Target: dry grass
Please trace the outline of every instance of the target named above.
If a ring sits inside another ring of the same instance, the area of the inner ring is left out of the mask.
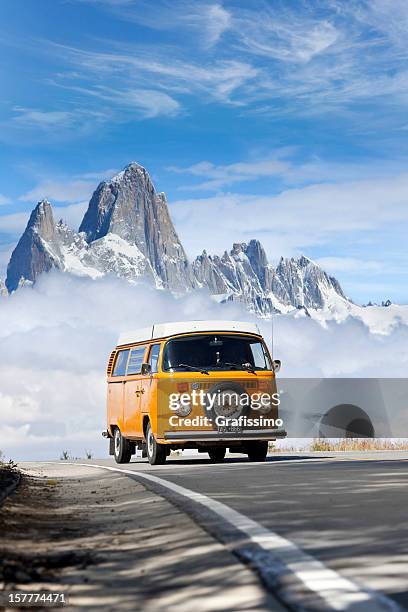
[[[340,452],[353,451],[408,451],[408,439],[367,439],[363,438],[325,439],[318,438],[310,442],[303,445],[283,445],[270,442],[268,452],[309,452],[313,451],[332,452],[336,451]]]
[[[347,438],[345,439],[332,440],[318,439],[314,440],[309,447],[309,451],[376,451],[374,450],[381,451],[388,450],[401,451],[408,450],[408,440],[402,441],[391,439],[374,439],[352,438]]]
[[[13,470],[17,467],[17,463],[16,463],[11,459],[6,460],[4,453],[0,450],[0,468],[2,469],[6,469]]]

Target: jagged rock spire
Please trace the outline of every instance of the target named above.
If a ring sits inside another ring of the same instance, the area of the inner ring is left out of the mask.
[[[178,291],[183,291],[194,286],[194,281],[188,261],[169,214],[165,193],[157,193],[146,169],[134,162],[110,180],[102,182],[94,192],[79,230],[85,233],[87,241],[91,242],[103,237],[110,233],[117,235],[130,244],[136,245],[149,262],[165,287]]]
[[[25,230],[12,254],[7,270],[6,286],[9,292],[15,291],[22,282],[26,281],[35,282],[41,273],[49,270],[54,267],[59,267],[58,257],[52,256],[46,247],[46,243],[55,244],[55,224],[51,204],[45,199],[40,201],[32,212]]]
[[[23,234],[12,254],[7,273],[6,286],[10,292],[25,284],[35,282],[40,274],[53,268],[94,278],[108,274],[120,276],[132,281],[142,276],[148,277],[158,286],[180,293],[195,287],[206,288],[221,301],[239,300],[251,311],[264,316],[274,311],[286,312],[294,308],[314,309],[324,308],[334,299],[346,299],[337,280],[327,275],[320,267],[305,256],[288,259],[281,258],[276,268],[269,264],[265,251],[260,242],[254,239],[246,243],[234,243],[232,249],[221,256],[208,254],[206,250],[190,265],[170,217],[165,194],[157,193],[146,169],[133,161],[110,180],[100,183],[92,197],[80,227],[79,234],[68,228],[63,222],[55,223],[51,205],[47,200],[41,200],[33,211]]]

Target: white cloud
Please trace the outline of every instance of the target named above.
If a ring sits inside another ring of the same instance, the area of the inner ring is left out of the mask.
[[[124,109],[128,112],[137,113],[131,115],[132,119],[136,120],[153,118],[159,116],[173,116],[179,113],[180,108],[180,104],[173,98],[167,94],[157,90],[140,88],[130,89],[126,86],[120,87],[114,90],[97,84],[84,87],[75,85],[59,84],[65,89],[77,92],[91,98],[99,99],[116,107]],[[105,66],[102,70],[106,70]]]
[[[364,240],[375,238],[380,244],[387,231],[394,233],[394,245],[398,237],[398,228],[404,227],[408,221],[408,211],[406,204],[408,197],[408,174],[403,174],[396,177],[384,179],[346,182],[335,184],[316,184],[296,189],[288,189],[275,196],[246,195],[235,193],[218,194],[214,197],[180,200],[172,203],[171,212],[181,239],[191,257],[205,248],[209,252],[221,252],[230,247],[230,242],[247,241],[256,236],[263,244],[271,257],[307,251],[312,246],[317,246],[339,240],[350,243],[353,239]],[[222,223],[214,224],[214,219],[222,219]]]
[[[57,222],[61,217],[70,227],[77,230],[88,206],[88,201],[81,202],[65,206],[53,206],[54,217]],[[25,229],[31,213],[31,211],[27,212],[15,213],[7,215],[0,215],[0,233],[19,236]]]
[[[143,285],[132,285],[121,279],[106,278],[95,281],[52,272],[42,277],[34,289],[25,288],[0,301],[0,339],[3,357],[0,363],[1,450],[15,459],[49,459],[58,457],[64,448],[83,458],[85,449],[91,449],[98,457],[106,453],[107,445],[99,433],[105,428],[105,370],[108,357],[120,331],[161,321],[203,318],[254,320],[236,304],[218,305],[201,291],[179,298]],[[348,320],[341,324],[331,323],[325,329],[309,318],[281,317],[275,317],[275,356],[283,360],[282,376],[297,376],[370,375],[380,372],[382,376],[405,376],[408,363],[407,351],[408,327],[401,326],[386,336],[372,336],[362,323]],[[270,323],[259,321],[267,340],[270,335]]]
[[[47,111],[17,107],[16,106],[13,110],[18,114],[13,119],[15,123],[25,126],[48,129],[63,125],[64,126],[71,125],[74,121],[75,116],[74,113],[66,111]]]
[[[161,116],[175,116],[180,110],[181,106],[177,101],[166,93],[160,91],[149,89],[129,89],[113,93],[101,93],[101,89],[95,89],[93,93],[99,94],[101,98],[108,100],[117,104],[121,104],[141,113],[141,117],[146,119]]]
[[[6,276],[6,270],[13,250],[16,244],[12,243],[13,244],[2,244],[0,248],[0,280],[4,280]]]
[[[231,27],[231,13],[220,3],[214,2],[196,2],[189,0],[179,0],[175,2],[168,0],[162,0],[153,4],[147,0],[139,0],[136,5],[128,0],[83,0],[92,4],[96,4],[109,10],[116,16],[126,21],[134,22],[156,30],[173,30],[177,31],[181,29],[186,33],[191,32],[205,47],[210,48],[218,42],[225,31]]]
[[[21,201],[37,202],[45,198],[52,202],[74,202],[80,200],[89,199],[96,187],[96,182],[108,179],[117,173],[117,169],[108,168],[104,170],[87,172],[72,176],[60,176],[51,179],[40,177],[37,178],[36,186],[17,198]]]
[[[278,115],[318,116],[333,113],[362,130],[361,122],[354,121],[364,113],[364,126],[373,129],[373,123],[397,127],[403,122],[408,93],[408,79],[405,59],[406,5],[403,1],[377,0],[370,2],[315,2],[312,7],[306,0],[301,0],[296,7],[287,2],[263,3],[253,7],[244,3],[224,6],[221,2],[194,2],[190,0],[150,2],[143,0],[132,2],[109,0],[88,0],[91,4],[109,9],[115,17],[158,31],[154,45],[142,43],[128,44],[122,40],[94,39],[83,49],[42,40],[39,48],[31,47],[38,54],[52,53],[59,68],[45,86],[63,87],[65,96],[56,109],[18,108],[12,126],[51,132],[53,128],[68,129],[73,126],[84,131],[112,121],[131,121],[161,116],[173,117],[193,104],[192,95],[201,102],[240,105],[246,112],[263,113],[271,117]]]
[[[107,107],[84,105],[77,105],[78,98],[74,101],[65,95],[61,100],[55,102],[56,109],[49,109],[45,102],[43,108],[28,108],[17,106],[12,109],[13,114],[0,122],[0,140],[14,145],[22,143],[26,145],[36,143],[40,139],[41,143],[75,139],[80,135],[86,134],[108,121],[112,116],[112,111]],[[51,85],[51,81],[48,81],[44,88]]]
[[[360,23],[362,27],[369,27],[383,35],[392,44],[401,49],[404,58],[406,51],[406,35],[408,27],[408,6],[405,0],[372,0],[362,3],[355,0],[344,4],[337,2],[336,7],[339,12],[349,16],[352,19]]]
[[[210,4],[208,5],[201,5],[204,15],[204,26],[206,34],[206,43],[208,46],[212,46],[218,42],[223,34],[231,27],[231,14],[220,4]],[[202,20],[199,18],[199,27]]]
[[[207,94],[209,100],[216,100],[228,103],[239,103],[234,94],[258,75],[258,70],[249,63],[235,59],[224,59],[193,61],[190,56],[185,60],[172,50],[160,46],[150,47],[111,42],[109,48],[106,40],[104,47],[109,49],[104,51],[88,50],[44,41],[45,44],[67,64],[75,65],[76,75],[72,81],[68,78],[56,80],[54,84],[91,97],[101,98],[114,104],[129,106],[129,95],[132,100],[140,94],[132,95],[133,90],[150,94],[163,92],[167,95],[199,95],[202,99],[203,93]],[[101,76],[106,77],[110,75],[111,90],[100,85]],[[85,87],[78,85],[77,81],[78,73],[88,82]]]
[[[11,203],[11,199],[1,194],[0,195],[0,206],[3,205],[5,205]]]
[[[86,199],[86,201],[59,207],[57,206],[53,207],[55,221],[62,219],[68,226],[77,231],[85,213],[88,207],[89,202]]]
[[[56,219],[62,218],[66,220],[67,224],[75,228],[79,225],[78,221],[82,220],[84,214],[88,205],[88,201],[81,202],[65,206],[53,206],[54,215]],[[31,213],[31,210],[19,213],[14,213],[7,215],[0,215],[0,232],[11,234],[22,233],[26,226]]]
[[[269,6],[260,11],[245,10],[238,12],[235,21],[236,33],[246,47],[250,52],[285,62],[306,63],[320,54],[327,52],[341,38],[341,33],[331,21],[314,16],[312,12],[307,12],[277,4],[276,6]]]
[[[30,213],[26,212],[19,213],[15,213],[4,215],[0,215],[0,232],[3,233],[12,234],[21,233],[24,229],[27,223]]]
[[[278,176],[284,176],[288,174],[291,166],[290,162],[284,161],[277,159],[270,159],[251,162],[239,162],[227,165],[216,165],[208,161],[204,161],[185,168],[170,166],[168,170],[174,172],[188,174],[198,177],[205,177],[207,180],[192,187],[188,187],[189,190],[216,190],[227,185],[239,182],[255,180],[263,177]]]
[[[45,198],[50,201],[61,202],[66,202],[89,198],[95,188],[95,182],[83,180],[60,180],[46,179],[39,182],[35,187],[19,197],[19,201],[24,201],[37,202]]]
[[[384,261],[366,260],[350,257],[320,257],[315,260],[320,266],[330,273],[359,271],[360,272],[382,272],[386,267]]]
[[[187,167],[171,166],[166,168],[169,172],[207,179],[197,184],[183,186],[178,189],[191,191],[204,190],[216,191],[221,188],[241,182],[250,182],[265,178],[273,177],[290,186],[318,183],[329,183],[349,181],[392,176],[405,171],[408,162],[404,159],[393,159],[392,161],[384,159],[367,162],[346,163],[327,161],[321,159],[316,156],[302,162],[296,162],[291,158],[296,151],[291,148],[277,150],[267,157],[247,160],[224,165],[218,165],[208,161],[201,161]]]

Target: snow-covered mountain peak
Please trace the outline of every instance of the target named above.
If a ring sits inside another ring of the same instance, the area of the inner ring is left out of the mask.
[[[198,287],[207,288],[218,301],[240,301],[251,311],[262,316],[299,309],[328,309],[332,303],[347,302],[338,282],[323,271],[315,262],[304,256],[289,259],[281,258],[276,268],[269,263],[264,249],[259,240],[253,239],[248,242],[234,242],[231,250],[220,255],[211,255],[205,250],[190,265],[170,217],[165,193],[157,193],[146,169],[136,162],[132,162],[110,179],[99,184],[92,196],[78,232],[73,231],[62,221],[55,223],[51,205],[46,199],[39,202],[32,214],[25,231],[11,257],[6,280],[9,291],[13,291],[23,283],[36,281],[39,275],[53,268],[94,278],[106,274],[115,274],[132,281],[142,276],[148,277],[158,287],[180,293]]]
[[[143,166],[136,162],[130,162],[126,167],[111,178],[111,179],[103,181],[102,184],[115,185],[124,181],[130,181],[134,180],[135,176],[141,177],[145,180],[151,180],[147,171]]]
[[[34,282],[41,273],[53,268],[94,277],[106,273],[114,273],[132,280],[147,274],[157,286],[180,292],[193,288],[196,284],[191,268],[170,217],[165,194],[157,194],[147,170],[133,161],[110,180],[100,183],[92,196],[78,233],[67,227],[63,222],[55,223],[50,203],[44,200],[38,204],[34,210],[24,233],[12,255],[8,269],[7,286],[11,292],[18,287],[21,279]]]

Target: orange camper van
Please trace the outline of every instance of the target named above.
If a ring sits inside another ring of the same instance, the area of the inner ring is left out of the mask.
[[[227,451],[247,454],[251,461],[260,461],[266,458],[269,441],[287,436],[278,414],[279,399],[276,389],[275,375],[281,362],[272,360],[258,327],[253,323],[230,321],[187,321],[159,324],[122,334],[115,349],[111,353],[107,369],[107,430],[102,434],[109,439],[109,451],[118,463],[127,463],[138,448],[152,465],[163,464],[171,450],[195,449],[207,453],[213,462],[222,461]]]

